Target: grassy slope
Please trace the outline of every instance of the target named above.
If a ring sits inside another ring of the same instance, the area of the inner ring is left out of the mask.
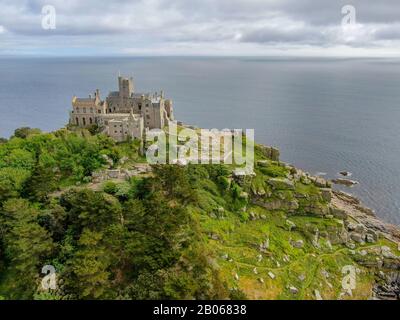
[[[304,196],[299,202],[300,208],[293,213],[280,210],[270,211],[242,199],[236,204],[227,190],[223,190],[210,179],[203,179],[199,190],[199,202],[189,208],[193,217],[198,223],[202,236],[202,245],[206,251],[213,253],[213,265],[229,288],[239,288],[249,299],[315,299],[315,290],[319,291],[324,299],[338,299],[342,290],[342,266],[351,265],[357,266],[357,285],[352,297],[344,296],[343,299],[367,299],[370,295],[376,270],[364,267],[356,263],[359,257],[357,252],[370,247],[388,246],[398,255],[397,246],[384,239],[380,239],[377,243],[357,246],[355,255],[344,245],[330,245],[329,239],[342,228],[343,221],[308,213],[304,208],[311,203],[324,207],[328,205],[320,198],[320,190],[311,184],[296,183],[295,190],[273,190],[266,180],[273,177],[285,177],[290,172],[287,168],[275,162],[268,161],[268,165],[256,168],[257,175],[242,187],[252,198],[256,193],[265,192],[264,201],[279,200],[289,201],[295,199],[295,194]],[[137,146],[132,149],[132,144],[124,143],[117,145],[121,155],[129,158],[122,167],[128,168],[145,160],[137,155]],[[290,244],[292,240],[304,240],[304,248],[295,248]],[[260,252],[259,245],[269,238],[270,247],[264,252]],[[319,232],[318,248],[312,243],[317,228]],[[294,286],[299,290],[298,294],[290,293],[289,286]],[[288,219],[297,226],[293,230],[289,230]],[[256,160],[265,160],[262,154],[256,152]],[[70,181],[61,183],[62,190],[69,185]],[[274,279],[269,278],[269,271],[275,275]],[[256,219],[248,218],[252,212]]]
[[[229,211],[230,203],[222,193],[218,193],[218,188],[209,181],[202,191],[198,207],[192,208],[193,215],[200,224],[203,235],[204,246],[214,254],[216,267],[230,288],[239,288],[251,299],[315,299],[315,290],[319,291],[323,299],[339,299],[342,291],[342,268],[347,265],[355,266],[357,271],[357,286],[352,296],[344,295],[341,299],[367,299],[371,294],[375,270],[358,265],[355,258],[361,250],[386,245],[397,251],[391,242],[381,239],[376,243],[356,247],[356,254],[343,245],[331,245],[329,239],[343,228],[343,221],[330,217],[326,218],[304,212],[301,204],[296,213],[289,215],[283,211],[269,211],[259,206],[248,204],[244,212]],[[296,184],[296,190],[272,191],[265,182],[269,177],[284,176],[288,173],[279,164],[270,162],[267,170],[257,171],[257,175],[253,180],[250,189],[265,189],[271,193],[269,198],[292,199],[295,191],[306,196],[303,205],[307,205],[311,200],[323,207],[327,205],[318,196],[320,190],[313,185]],[[267,251],[261,253],[259,245],[267,239],[271,242]],[[303,239],[304,247],[295,249],[290,242]],[[319,232],[317,247],[312,243],[317,228]],[[288,219],[297,226],[293,230],[289,230]],[[289,289],[292,285],[299,290],[297,294],[291,293]],[[223,214],[215,214],[217,207],[224,207]],[[247,219],[250,212],[257,218]],[[272,280],[268,272],[273,273],[276,277]]]

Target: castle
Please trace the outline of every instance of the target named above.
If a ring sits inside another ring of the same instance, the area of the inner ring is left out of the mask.
[[[70,124],[75,125],[79,127],[86,128],[96,124],[106,134],[117,141],[124,141],[130,138],[142,140],[145,130],[157,128],[161,129],[165,126],[168,126],[169,122],[174,120],[173,113],[172,101],[164,98],[164,92],[150,94],[136,93],[134,89],[134,83],[132,78],[126,78],[118,76],[119,91],[111,92],[105,100],[101,100],[99,89],[95,91],[94,96],[89,95],[89,98],[77,98],[75,95],[72,100],[72,105],[73,109],[70,113]]]

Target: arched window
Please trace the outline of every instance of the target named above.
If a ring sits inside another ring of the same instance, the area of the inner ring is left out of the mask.
[[[79,125],[79,119],[80,118],[76,117],[76,125]]]
[[[83,118],[83,123],[84,127],[86,124],[86,120],[87,119]]]
[[[89,119],[90,124],[94,123],[93,122],[91,116]]]

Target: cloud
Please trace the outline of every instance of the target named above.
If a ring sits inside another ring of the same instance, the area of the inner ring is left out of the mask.
[[[0,34],[1,38],[0,53],[18,52],[23,53],[37,53],[50,52],[62,54],[72,52],[81,53],[98,51],[104,53],[148,52],[156,48],[161,52],[195,54],[205,52],[218,54],[222,52],[240,52],[244,54],[257,54],[275,52],[280,49],[302,52],[312,49],[318,52],[330,48],[344,52],[343,47],[350,48],[378,49],[382,52],[400,52],[400,0],[353,0],[352,4],[356,9],[357,24],[343,27],[341,23],[343,16],[341,10],[343,6],[348,4],[348,0],[189,0],[116,0],[110,1],[88,0],[52,0],[51,4],[56,8],[56,30],[44,30],[41,26],[43,6],[50,3],[46,0],[2,0],[0,4]],[[66,43],[70,47],[66,51]]]

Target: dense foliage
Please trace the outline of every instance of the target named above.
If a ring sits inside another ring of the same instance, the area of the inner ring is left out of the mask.
[[[42,133],[37,129],[21,128],[8,140],[0,138],[0,299],[269,299],[314,299],[322,295],[324,299],[369,298],[376,280],[376,263],[382,259],[387,266],[397,266],[400,254],[398,244],[378,235],[371,241],[354,243],[345,227],[358,222],[330,204],[331,191],[327,185],[296,169],[268,156],[268,148],[256,144],[255,175],[233,175],[234,167],[221,165],[163,165],[148,167],[144,162],[140,143],[136,141],[117,143],[94,130],[64,129],[51,133]],[[350,296],[342,289],[343,267],[357,265],[357,287]],[[57,289],[43,289],[43,266],[54,266],[57,278]],[[133,172],[121,178],[108,176],[116,170]],[[379,254],[385,247],[386,257]]]
[[[201,176],[197,169],[174,166],[153,167],[153,175],[143,178],[137,178],[119,185],[112,182],[105,183],[102,191],[95,191],[85,187],[84,183],[90,180],[91,173],[108,165],[107,159],[112,159],[115,164],[124,155],[137,154],[138,148],[134,142],[118,145],[103,135],[91,135],[88,131],[71,132],[63,129],[53,133],[41,133],[35,129],[23,128],[17,130],[11,139],[0,144],[0,296],[15,299],[99,299],[200,298],[226,297],[228,294],[216,275],[207,268],[207,253],[201,246],[196,224],[188,213],[188,207],[197,200],[196,186]],[[57,291],[45,292],[40,287],[41,269],[45,265],[56,266],[59,286]]]

